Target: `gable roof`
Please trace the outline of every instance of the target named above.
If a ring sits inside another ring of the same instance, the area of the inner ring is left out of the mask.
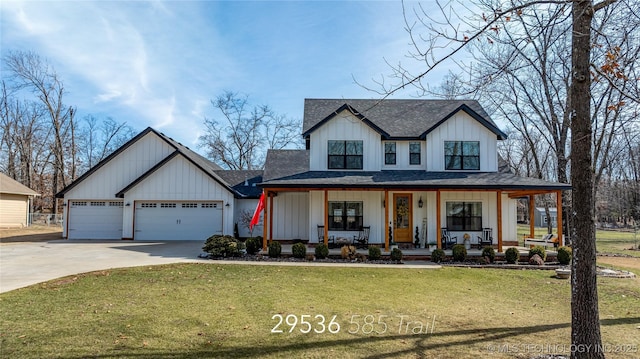
[[[506,139],[507,135],[497,127],[486,112],[476,100],[433,100],[411,99],[386,99],[382,101],[371,99],[305,99],[303,127],[303,135],[305,139],[312,132],[345,110],[349,111],[380,134],[383,139],[424,139],[426,135],[459,111],[464,111],[496,135],[498,139]]]
[[[0,172],[0,193],[9,194],[14,194],[30,196],[40,196],[40,194],[3,173]]]
[[[191,156],[187,156],[183,151],[177,150],[163,159],[150,169],[124,188],[114,195],[119,198],[124,198],[126,192],[127,192],[149,177],[167,163],[177,156],[181,156],[197,167],[211,178],[233,193],[235,193],[231,186],[220,178],[215,172],[220,167],[216,165],[193,152]]]
[[[274,179],[293,175],[308,171],[309,169],[309,150],[275,150],[271,149],[268,150],[265,162],[265,167],[263,179],[266,181]]]
[[[155,165],[155,166],[122,190],[117,193],[116,196],[123,195],[126,191],[134,186],[148,176],[154,172],[163,165],[178,154],[180,154],[215,180],[220,183],[231,191],[230,186],[219,178],[214,172],[222,168],[169,137],[149,127],[148,127],[97,164],[73,182],[56,194],[56,198],[64,198],[64,194],[72,189],[110,161],[146,135],[152,132],[175,149],[175,152]]]

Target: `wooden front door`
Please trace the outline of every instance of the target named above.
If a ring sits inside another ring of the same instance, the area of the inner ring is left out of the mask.
[[[412,237],[412,194],[393,194],[393,200],[394,206],[393,217],[394,221],[393,226],[393,238],[395,242],[413,242]]]

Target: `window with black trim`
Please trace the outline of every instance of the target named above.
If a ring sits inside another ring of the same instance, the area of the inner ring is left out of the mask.
[[[421,163],[421,143],[419,142],[410,142],[409,145],[409,155],[410,165],[420,165]]]
[[[445,159],[445,166],[446,170],[480,170],[480,160],[479,141],[445,141],[444,145]]]
[[[328,140],[328,169],[363,169],[363,141],[344,141]]]
[[[363,225],[363,202],[329,202],[328,221],[328,230],[358,231]]]
[[[395,165],[396,163],[396,143],[394,142],[385,142],[384,146],[385,148],[385,165]]]
[[[447,229],[451,231],[482,231],[482,202],[446,202]]]

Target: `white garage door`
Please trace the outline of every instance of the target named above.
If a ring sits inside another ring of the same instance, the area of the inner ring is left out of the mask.
[[[198,202],[193,201],[187,202],[149,202],[137,201],[135,208],[135,231],[134,240],[204,240],[214,234],[222,234],[222,217],[223,207],[221,201]]]
[[[123,201],[118,201],[90,200],[74,201],[70,201],[68,228],[68,239],[121,239],[123,234],[122,230],[123,218]]]

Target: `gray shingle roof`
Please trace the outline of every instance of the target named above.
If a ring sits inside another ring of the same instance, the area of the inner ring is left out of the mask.
[[[8,176],[3,173],[0,173],[0,193],[11,194],[16,194],[30,196],[39,196],[40,194],[26,186]]]
[[[393,170],[391,171],[310,171],[268,181],[263,182],[262,187],[301,188],[379,188],[428,189],[483,189],[520,190],[525,189],[548,190],[571,190],[571,185],[525,177],[521,177],[511,173],[497,172],[430,172],[419,170]]]
[[[263,179],[263,170],[219,170],[214,172],[227,183],[228,183],[237,194],[244,198],[258,198],[262,192],[261,188],[256,186],[256,184],[261,183]]]
[[[277,178],[285,177],[304,172],[309,170],[309,150],[272,150],[268,150],[265,162],[264,179],[266,181]]]
[[[501,131],[476,100],[434,100],[412,99],[387,99],[378,103],[379,100],[355,99],[305,99],[303,127],[303,135],[306,136],[326,121],[336,115],[339,110],[345,109],[345,105],[354,110],[362,119],[379,132],[385,138],[422,138],[456,112],[461,109],[465,110],[473,117],[497,135],[500,140],[507,137],[505,133]]]

